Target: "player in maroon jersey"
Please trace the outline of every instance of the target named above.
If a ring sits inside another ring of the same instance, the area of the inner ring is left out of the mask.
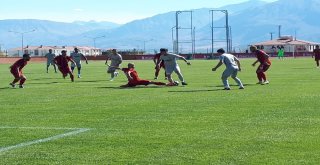
[[[155,69],[155,79],[154,77],[155,80],[158,79],[159,73],[162,67],[163,68],[165,69],[164,62],[165,61],[161,61],[160,63],[160,67],[157,67],[157,64],[160,59],[161,53],[157,53],[154,57],[153,60],[156,66]],[[166,75],[166,71],[165,74],[165,79],[167,79]]]
[[[74,76],[72,72],[70,66],[69,68],[68,62],[72,62],[75,66],[76,64],[74,60],[73,60],[68,56],[67,55],[65,50],[63,50],[61,51],[62,55],[60,55],[54,58],[54,61],[56,65],[57,65],[60,72],[62,73],[64,79],[69,73],[72,82],[74,82]]]
[[[26,76],[23,74],[22,70],[27,64],[30,59],[31,59],[29,54],[24,54],[22,59],[17,60],[14,64],[10,66],[10,71],[13,76],[14,76],[14,80],[9,84],[14,88],[16,83],[19,82],[19,88],[24,88],[23,84],[24,84],[26,80]]]
[[[313,52],[312,59],[314,56],[316,63],[318,69],[319,67],[320,53],[319,45],[316,45],[316,49],[313,50]]]
[[[161,85],[166,85],[166,83],[159,82],[155,82],[147,80],[140,79],[137,72],[135,70],[135,65],[133,63],[129,63],[128,66],[128,68],[117,68],[115,69],[120,69],[124,72],[128,79],[128,83],[124,85],[120,86],[121,87],[134,87],[138,85],[144,85],[146,86],[150,84]]]
[[[269,58],[269,55],[263,51],[256,48],[258,47],[255,46],[250,46],[250,51],[254,53],[255,53],[257,60],[251,65],[254,66],[256,65],[256,63],[260,62],[260,64],[257,69],[256,72],[259,82],[257,83],[263,85],[265,84],[269,84],[269,81],[267,80],[265,72],[270,68],[271,64],[271,62]]]

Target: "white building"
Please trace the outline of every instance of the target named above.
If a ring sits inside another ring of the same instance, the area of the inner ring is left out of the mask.
[[[295,53],[308,52],[312,52],[315,48],[316,45],[320,45],[320,43],[310,42],[311,41],[306,41],[295,39],[291,36],[283,36],[275,40],[270,40],[262,42],[256,43],[251,44],[254,45],[262,49],[267,53],[276,53],[281,48],[283,48],[285,52]]]
[[[82,46],[44,46],[42,45],[38,46],[28,46],[24,47],[23,51],[28,53],[32,56],[43,56],[49,52],[49,49],[52,49],[54,54],[58,55],[61,54],[62,49],[67,51],[67,55],[70,55],[73,51],[74,53],[74,48],[76,47],[78,48],[80,53],[84,54],[86,56],[94,56],[101,55],[102,53],[101,49],[92,47]],[[8,52],[8,56],[22,56],[22,51],[21,47],[19,47],[17,48],[9,49]]]

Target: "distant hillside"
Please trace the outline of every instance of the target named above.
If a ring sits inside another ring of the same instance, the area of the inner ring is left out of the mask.
[[[86,32],[98,29],[109,29],[117,27],[121,25],[115,23],[107,22],[83,22],[67,23],[50,21],[44,20],[24,19],[18,20],[20,19],[12,19],[8,20],[0,20],[0,43],[5,45],[5,47],[13,47],[20,46],[21,42],[21,35],[16,33],[9,32],[9,31],[24,32],[29,31],[36,28],[35,32],[25,34],[25,43],[31,45],[59,45],[64,44],[68,45],[68,40],[64,40],[70,36],[81,35]]]
[[[153,52],[161,47],[166,47],[172,50],[172,36],[175,24],[175,11],[156,15],[148,18],[133,21],[123,25],[106,22],[94,22],[96,21],[66,23],[38,20],[4,20],[0,21],[0,42],[6,48],[20,46],[21,42],[21,37],[16,34],[7,32],[9,30],[20,31],[24,31],[36,28],[36,32],[25,34],[25,44],[34,45],[84,45],[93,46],[93,37],[105,35],[105,38],[100,38],[96,40],[96,45],[101,48],[140,49],[144,49],[149,52]],[[316,20],[320,13],[320,1],[316,0],[281,0],[271,3],[251,0],[240,4],[226,6],[219,8],[209,8],[193,9],[193,25],[195,29],[196,47],[197,51],[206,52],[211,46],[211,16],[208,10],[217,9],[228,10],[229,16],[229,24],[232,29],[232,35],[233,45],[236,50],[241,49],[252,43],[270,39],[270,32],[273,32],[273,37],[278,37],[278,26],[281,25],[281,33],[284,35],[297,35],[298,39],[320,42],[320,22]],[[179,26],[190,26],[190,15],[182,12],[179,16]],[[224,14],[218,12],[214,14],[214,26],[224,26]],[[214,40],[223,39],[225,32],[223,29],[214,29]],[[179,31],[181,38],[190,39],[191,29],[183,31]],[[180,50],[187,51],[191,50],[191,44],[181,44]],[[215,48],[223,46],[223,43],[215,42]]]

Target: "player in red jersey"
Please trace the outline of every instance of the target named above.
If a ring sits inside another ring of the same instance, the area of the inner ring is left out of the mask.
[[[269,81],[267,80],[265,72],[270,68],[271,62],[269,59],[269,55],[263,51],[256,48],[258,47],[255,46],[250,46],[250,51],[254,53],[255,53],[257,60],[251,65],[254,66],[256,65],[256,63],[260,62],[260,64],[257,69],[256,71],[259,82],[257,83],[263,85],[265,84],[269,84]]]
[[[27,64],[29,60],[30,62],[30,58],[31,59],[29,54],[24,54],[22,59],[17,60],[14,64],[10,66],[10,71],[12,75],[13,75],[15,79],[10,84],[13,88],[15,87],[15,83],[19,82],[19,88],[24,88],[23,84],[25,83],[26,79],[25,74],[24,76],[22,70]]]
[[[320,53],[319,45],[316,45],[316,49],[313,50],[313,52],[312,59],[314,56],[316,63],[318,69],[319,67]]]
[[[63,50],[61,51],[62,55],[60,55],[54,58],[54,62],[58,67],[58,68],[62,74],[64,79],[69,73],[72,82],[74,82],[74,76],[72,72],[70,66],[69,68],[68,62],[70,62],[71,61],[75,66],[76,64],[74,60],[73,60],[68,56],[67,55],[65,50]]]
[[[166,83],[159,82],[155,82],[147,80],[140,79],[137,72],[135,70],[135,65],[133,63],[129,63],[128,66],[128,68],[117,68],[115,69],[120,69],[124,72],[128,79],[128,83],[119,87],[134,87],[138,85],[144,85],[146,86],[150,84],[161,85],[166,85]]]
[[[157,67],[157,64],[160,59],[161,53],[157,53],[154,57],[153,60],[156,66],[155,69],[155,79],[154,77],[155,80],[158,79],[159,71],[160,73],[161,68],[164,68],[165,69],[164,63],[163,59],[160,63],[160,65],[161,66]],[[165,79],[167,79],[166,72],[165,73]]]

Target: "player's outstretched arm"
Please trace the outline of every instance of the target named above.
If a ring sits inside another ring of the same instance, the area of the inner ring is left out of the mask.
[[[84,56],[84,58],[86,62],[87,65],[88,63],[87,57],[86,57],[82,54],[81,54],[83,58]]]
[[[256,63],[260,62],[257,60],[251,65],[254,66],[256,65]]]
[[[77,66],[76,62],[72,59],[70,61],[76,66]]]
[[[216,71],[223,63],[221,59],[218,64],[213,68],[212,67],[212,71]]]
[[[180,59],[184,60],[187,64],[187,65],[191,65],[191,63],[186,60],[185,57],[178,55],[177,55]]]

